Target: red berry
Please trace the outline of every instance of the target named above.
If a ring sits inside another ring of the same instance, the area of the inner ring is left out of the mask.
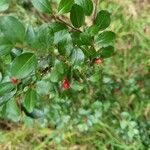
[[[11,82],[14,84],[18,84],[18,79],[15,77],[11,77]]]
[[[63,81],[63,85],[64,89],[69,89],[70,87],[70,83],[68,79],[66,77]]]
[[[103,59],[101,58],[95,58],[95,64],[99,64],[103,63]]]

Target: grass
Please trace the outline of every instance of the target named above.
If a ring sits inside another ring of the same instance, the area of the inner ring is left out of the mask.
[[[10,131],[0,130],[0,149],[5,150],[41,150],[45,149],[72,150],[137,150],[148,150],[150,149],[149,145],[144,145],[143,141],[150,143],[149,139],[150,135],[150,126],[149,122],[150,118],[150,89],[149,85],[150,81],[150,34],[150,20],[149,16],[150,12],[150,2],[143,0],[144,1],[136,0],[110,0],[101,2],[100,9],[107,9],[113,13],[111,29],[117,33],[116,50],[116,55],[112,58],[106,61],[104,71],[115,77],[118,81],[122,83],[121,88],[116,93],[116,102],[112,105],[110,110],[111,114],[105,111],[106,116],[100,123],[96,125],[87,133],[79,133],[77,132],[73,133],[67,132],[62,136],[58,131],[52,130],[48,128],[42,128],[37,125],[32,126],[32,128],[26,127],[25,125],[18,127],[13,127]],[[137,122],[141,125],[137,127],[141,132],[141,136],[134,136],[132,141],[125,142],[130,139],[128,136],[124,138],[128,131],[124,130],[119,131],[116,124],[121,120],[121,112],[128,112],[131,118],[131,119],[126,121],[129,126],[129,130],[134,131],[132,127],[133,122]],[[51,140],[57,135],[65,137],[61,144],[59,138],[55,138],[55,140]],[[112,124],[111,120],[115,120]],[[143,126],[147,123],[147,127]],[[110,105],[108,101],[106,104]],[[118,132],[124,132],[119,134]]]

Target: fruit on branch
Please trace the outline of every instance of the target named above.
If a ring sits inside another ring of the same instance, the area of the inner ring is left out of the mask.
[[[68,79],[66,77],[63,81],[63,88],[65,89],[69,89],[70,87],[70,83]]]
[[[19,80],[15,77],[11,77],[10,79],[13,84],[15,85],[19,83]]]
[[[95,64],[102,64],[103,63],[103,59],[101,58],[95,58],[95,62],[94,60]]]

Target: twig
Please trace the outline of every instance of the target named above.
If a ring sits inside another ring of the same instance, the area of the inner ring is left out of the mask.
[[[95,0],[94,4],[94,8],[93,19],[92,17],[93,23],[95,21],[97,14],[97,10],[100,0]]]
[[[63,23],[72,29],[79,32],[83,32],[81,30],[74,27],[70,24],[62,19],[58,16],[56,15],[52,15],[52,18],[55,20],[57,20]]]
[[[71,28],[71,29],[75,31],[82,32],[81,30],[76,28],[66,21],[62,19],[58,16],[55,14],[53,14],[49,16],[45,14],[41,14],[41,13],[35,10],[36,14],[37,13],[41,19],[47,22],[50,22],[51,20],[51,19],[59,21],[63,23],[67,26]],[[64,17],[65,19],[65,16],[61,16]]]

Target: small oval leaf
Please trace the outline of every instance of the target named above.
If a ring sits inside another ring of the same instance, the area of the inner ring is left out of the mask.
[[[72,64],[77,65],[79,65],[83,63],[85,58],[85,56],[83,52],[80,48],[75,48],[72,53],[71,56],[71,60]]]
[[[92,14],[93,10],[93,2],[90,0],[75,0],[75,3],[81,6],[83,9],[85,13],[85,15],[90,16]]]
[[[9,54],[13,47],[12,43],[6,38],[2,36],[1,38],[0,36],[0,56],[4,56],[8,54]]]
[[[13,91],[9,93],[5,93],[5,95],[1,96],[0,97],[0,106],[4,105],[5,104],[15,95],[16,91],[16,89],[14,90]]]
[[[84,12],[82,7],[76,4],[75,3],[72,7],[70,14],[70,18],[72,23],[74,27],[79,28],[82,26],[85,20],[85,17]]]
[[[99,28],[99,30],[103,30],[107,28],[110,24],[111,22],[110,13],[109,12],[105,10],[101,10],[97,15],[95,22],[95,23]]]
[[[7,10],[9,7],[9,5],[8,0],[0,0],[0,12]]]
[[[49,1],[47,0],[32,0],[32,2],[35,8],[44,13],[51,13],[52,11],[52,9]]]
[[[74,0],[61,0],[59,4],[59,5],[58,9],[59,13],[68,13],[71,9],[74,3]]]
[[[8,40],[14,43],[19,42],[21,42],[22,43],[25,37],[25,29],[22,23],[15,18],[11,16],[2,16],[4,17],[0,17],[0,28],[4,35],[7,39]]]
[[[17,79],[21,79],[26,77],[32,72],[36,69],[37,64],[37,60],[36,56],[32,53],[25,53],[21,54],[22,55],[16,57],[13,62],[11,68],[11,75],[16,77]]]
[[[112,44],[112,43],[115,39],[115,33],[110,31],[106,31],[104,32],[103,32],[97,36],[95,40],[97,45],[101,47],[104,47],[109,45]]]
[[[0,96],[10,92],[16,87],[10,82],[6,82],[4,83],[0,83]]]
[[[30,113],[34,110],[37,98],[37,94],[35,90],[33,89],[28,89],[28,92],[27,90],[24,102],[24,106],[29,113]]]
[[[101,48],[101,53],[100,54],[102,58],[107,58],[111,57],[114,53],[114,47],[112,46],[109,46]]]

